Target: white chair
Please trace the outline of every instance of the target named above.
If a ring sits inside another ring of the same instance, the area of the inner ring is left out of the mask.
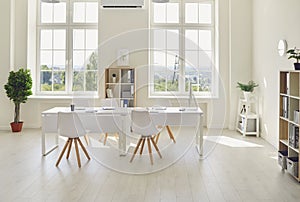
[[[105,116],[103,117],[101,117],[97,118],[101,128],[102,133],[106,134],[105,135],[103,142],[104,145],[106,145],[107,139],[109,134],[115,134],[113,135],[117,138],[119,134],[118,126],[114,125],[116,124],[111,125],[108,123],[112,123],[108,121],[115,121],[111,119],[114,117]],[[119,105],[116,99],[112,98],[101,99],[101,106],[104,107],[111,107],[118,108],[119,106]]]
[[[65,151],[68,146],[68,150],[66,158],[68,159],[71,151],[72,143],[74,141],[76,153],[77,158],[78,166],[81,167],[80,154],[79,155],[78,145],[78,141],[80,145],[86,156],[89,161],[91,159],[90,158],[87,151],[86,150],[79,137],[83,136],[87,133],[86,132],[79,118],[77,113],[71,112],[59,112],[58,115],[58,132],[60,136],[63,136],[68,138],[68,139],[56,163],[56,166],[58,166]]]
[[[153,164],[153,159],[151,145],[150,141],[151,141],[158,154],[160,158],[162,158],[161,154],[154,140],[154,136],[157,135],[160,131],[152,120],[148,111],[144,110],[132,110],[131,115],[132,122],[131,127],[132,132],[141,135],[133,154],[131,159],[130,162],[132,162],[141,144],[140,155],[141,155],[143,151],[145,141],[147,140],[149,155],[152,166]]]

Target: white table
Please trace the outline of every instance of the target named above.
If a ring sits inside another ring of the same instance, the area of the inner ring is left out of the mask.
[[[203,154],[203,111],[199,108],[168,107],[163,109],[159,108],[149,108],[150,115],[156,118],[152,120],[159,120],[160,124],[162,122],[169,126],[196,126],[196,147],[200,156]],[[109,115],[117,117],[120,119],[121,128],[119,140],[119,145],[120,155],[126,155],[127,150],[126,149],[126,137],[130,131],[130,116],[131,110],[137,108],[117,108],[113,110],[105,110],[100,107],[95,107],[93,108],[80,108],[74,111],[79,113],[79,115],[83,121],[83,125],[91,132],[97,132],[97,126],[90,121],[88,121],[89,117],[105,115]],[[58,112],[70,112],[70,108],[62,107],[56,107],[42,112],[42,155],[46,155],[58,147],[57,120]],[[55,133],[55,145],[51,148],[47,150],[46,147],[46,133]]]

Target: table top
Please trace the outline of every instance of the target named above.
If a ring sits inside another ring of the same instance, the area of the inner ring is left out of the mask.
[[[197,108],[193,107],[194,108],[188,107],[130,107],[126,108],[120,107],[115,108],[113,107],[75,107],[75,111],[73,112],[82,113],[111,114],[111,113],[116,114],[124,115],[128,114],[133,110],[147,110],[151,113],[172,113],[176,114],[180,113],[189,114],[203,114],[203,112],[198,106]],[[71,112],[71,111],[70,107],[56,107],[49,109],[42,112],[42,115],[49,114],[56,114],[59,112]]]

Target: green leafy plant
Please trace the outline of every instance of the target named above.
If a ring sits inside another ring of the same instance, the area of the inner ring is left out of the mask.
[[[8,81],[4,86],[4,88],[9,99],[13,101],[15,105],[14,120],[15,124],[20,122],[20,104],[22,103],[26,103],[28,96],[32,95],[32,90],[31,92],[32,84],[32,79],[30,74],[30,70],[26,70],[22,68],[21,68],[17,71],[10,71],[9,74]]]
[[[237,84],[237,88],[239,88],[243,91],[249,92],[253,92],[254,88],[259,86],[259,85],[255,83],[255,82],[251,80],[252,81],[250,81],[246,84],[242,84],[244,83],[237,82],[238,86]]]
[[[288,59],[296,59],[296,63],[299,63],[300,59],[300,49],[298,49],[295,47],[294,49],[289,49],[287,52],[286,51],[287,55],[289,55]]]

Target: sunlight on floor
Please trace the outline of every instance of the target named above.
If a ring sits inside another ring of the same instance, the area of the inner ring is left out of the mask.
[[[260,145],[254,143],[251,143],[246,141],[240,140],[233,138],[225,136],[204,136],[205,141],[206,140],[220,144],[231,147],[262,147],[264,146]]]

